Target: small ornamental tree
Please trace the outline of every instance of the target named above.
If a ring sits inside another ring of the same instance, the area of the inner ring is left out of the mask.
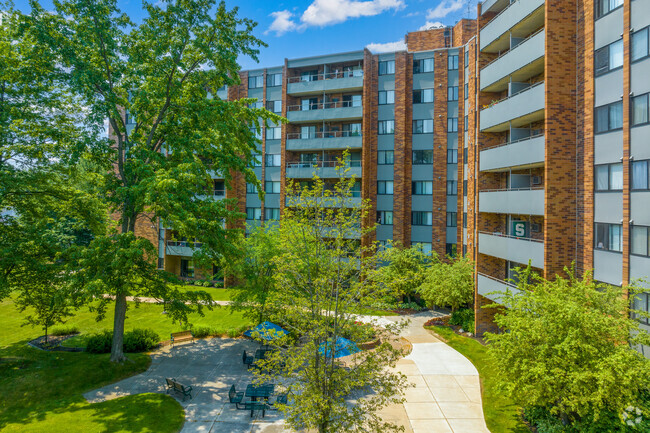
[[[472,302],[474,293],[473,264],[469,259],[461,257],[453,258],[450,257],[448,262],[440,261],[427,268],[424,274],[424,281],[416,290],[426,302],[429,307],[434,305],[443,306],[449,306],[452,311],[456,311],[462,306],[468,303]]]
[[[621,288],[595,282],[588,272],[580,279],[576,278],[572,269],[565,269],[566,276],[557,276],[552,282],[535,274],[529,269],[520,269],[517,290],[497,294],[504,309],[493,318],[503,332],[498,334],[486,334],[490,351],[497,361],[498,377],[504,391],[525,407],[542,407],[565,425],[595,422],[604,414],[621,414],[628,406],[641,406],[641,395],[650,387],[650,363],[630,346],[649,342],[648,335],[640,329],[638,322],[630,317],[630,302]],[[636,288],[626,287],[634,295]]]

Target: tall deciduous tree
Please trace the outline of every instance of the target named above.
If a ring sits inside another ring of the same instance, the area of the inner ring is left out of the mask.
[[[434,264],[425,270],[422,284],[417,289],[417,291],[427,303],[429,307],[434,305],[451,307],[451,311],[455,311],[460,307],[465,304],[472,302],[474,293],[473,262],[466,258],[460,257],[452,258],[450,257],[448,262],[441,261]]]
[[[639,323],[630,317],[630,302],[621,288],[595,282],[588,273],[581,279],[575,278],[573,270],[565,269],[566,277],[558,276],[551,282],[531,272],[529,268],[519,270],[518,290],[498,294],[504,309],[493,319],[504,332],[497,334],[487,334],[490,352],[495,356],[500,380],[506,392],[511,395],[522,405],[544,407],[566,424],[597,419],[604,412],[621,414],[625,407],[639,403],[641,392],[649,389],[650,363],[638,352],[631,348],[629,344],[648,343],[648,335],[639,329]]]
[[[367,328],[355,322],[362,307],[383,296],[385,289],[367,277],[376,264],[374,247],[363,247],[358,239],[369,229],[359,227],[368,205],[358,206],[351,198],[351,189],[355,180],[351,178],[341,180],[333,190],[326,190],[321,180],[315,178],[313,188],[290,192],[293,197],[282,218],[279,230],[279,253],[275,258],[276,271],[274,275],[277,287],[266,305],[271,317],[276,319],[294,335],[294,339],[283,339],[273,344],[288,346],[270,356],[259,380],[272,379],[289,390],[291,404],[282,406],[288,423],[295,429],[313,429],[321,432],[396,431],[397,427],[381,420],[377,411],[388,404],[402,402],[401,392],[405,385],[405,376],[390,370],[402,353],[386,341],[373,350],[356,353],[345,369],[336,359],[338,349],[333,349],[340,336],[359,344],[368,338]],[[385,330],[384,338],[391,339],[396,329]]]
[[[166,289],[164,284],[139,284],[145,268],[143,260],[153,260],[151,243],[133,235],[138,220],[153,226],[160,220],[186,238],[199,238],[206,252],[216,256],[228,247],[229,241],[222,221],[240,216],[229,200],[215,200],[208,192],[214,172],[222,173],[228,187],[232,180],[231,172],[242,173],[247,182],[258,182],[249,163],[258,143],[254,134],[267,119],[279,120],[265,110],[248,108],[250,100],[228,102],[217,97],[217,88],[239,85],[237,57],[243,55],[257,59],[258,49],[263,43],[251,35],[255,23],[237,17],[237,9],[228,10],[223,1],[217,5],[215,0],[165,0],[158,2],[143,1],[144,16],[138,25],[120,11],[115,0],[54,0],[56,14],[45,12],[35,1],[31,2],[33,20],[42,40],[48,43],[65,69],[68,88],[84,102],[88,123],[101,124],[107,118],[115,141],[109,150],[107,175],[101,192],[118,222],[120,233],[93,241],[89,251],[109,250],[116,256],[103,264],[86,255],[83,281],[90,282],[87,287],[113,295],[116,303],[111,361],[123,361],[122,343],[127,296],[148,296]],[[155,273],[154,265],[145,270]]]

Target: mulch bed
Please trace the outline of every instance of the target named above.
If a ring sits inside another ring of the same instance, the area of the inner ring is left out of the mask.
[[[423,326],[439,326],[446,327],[452,330],[457,334],[462,336],[471,338],[475,340],[484,345],[486,344],[483,338],[476,337],[473,333],[467,332],[457,325],[452,325],[448,323],[452,315],[447,315],[440,317],[434,318],[426,322]]]
[[[48,336],[47,341],[44,335],[28,342],[28,344],[39,349],[47,351],[75,352],[79,352],[83,351],[83,348],[77,347],[67,347],[61,346],[62,342],[78,334],[78,333],[60,336]]]

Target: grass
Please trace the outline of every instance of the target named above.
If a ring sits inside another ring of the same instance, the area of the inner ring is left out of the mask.
[[[437,326],[425,327],[439,335],[446,343],[469,359],[477,369],[481,378],[483,407],[488,429],[493,432],[531,433],[529,429],[522,420],[520,416],[520,408],[506,395],[497,389],[495,360],[489,355],[487,347],[472,338],[464,337],[457,334],[449,328]]]
[[[201,290],[206,292],[211,295],[213,300],[220,301],[229,301],[232,299],[233,295],[237,293],[237,291],[242,289],[235,288],[225,289],[221,287],[206,287],[190,285],[183,285],[179,286],[182,290]]]

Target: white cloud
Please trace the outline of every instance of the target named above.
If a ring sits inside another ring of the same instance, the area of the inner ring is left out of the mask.
[[[374,16],[382,13],[388,10],[399,10],[405,7],[404,0],[368,0],[364,1],[346,0],[314,0],[302,14],[300,18],[300,24],[298,24],[292,19],[293,14],[287,10],[279,11],[269,14],[275,19],[266,32],[274,32],[278,35],[294,30],[302,30],[306,28],[315,26],[322,27],[344,22],[351,18],[355,18],[367,16]]]
[[[277,11],[270,14],[274,19],[270,27],[265,31],[265,35],[271,32],[275,32],[277,36],[279,36],[289,31],[296,29],[296,23],[292,20],[293,14],[287,10],[283,10],[281,11]]]
[[[441,22],[437,21],[435,22],[427,21],[425,24],[418,29],[419,31],[428,30],[432,28],[437,28],[446,27]]]
[[[402,40],[400,41],[384,43],[371,43],[366,46],[367,49],[374,53],[382,53],[389,52],[402,51],[407,49],[406,43]]]
[[[435,9],[429,9],[427,12],[427,20],[440,19],[444,18],[451,13],[455,12],[463,8],[466,0],[442,0]]]

